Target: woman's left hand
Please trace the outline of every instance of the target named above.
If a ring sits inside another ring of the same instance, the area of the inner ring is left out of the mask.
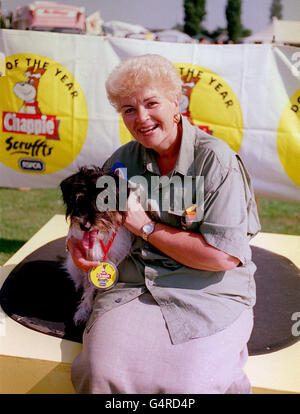
[[[127,212],[125,217],[124,226],[131,232],[137,236],[142,236],[142,227],[151,220],[145,211],[141,203],[139,202],[138,197],[133,191],[128,197],[127,206]]]

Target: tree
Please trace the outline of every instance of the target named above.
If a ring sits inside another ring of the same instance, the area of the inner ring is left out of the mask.
[[[4,29],[8,27],[6,27],[5,19],[2,15],[0,18],[0,26],[1,30],[3,27]]]
[[[201,24],[206,14],[205,8],[206,4],[206,0],[184,0],[184,10],[185,14],[184,27],[184,32],[191,36],[194,36],[200,33],[202,29],[202,25]]]
[[[270,12],[270,19],[272,22],[273,17],[277,17],[279,20],[282,19],[282,7],[281,0],[273,0],[271,5]]]
[[[242,35],[243,27],[241,21],[241,0],[228,0],[225,12],[226,13],[228,38],[235,43],[237,43],[239,39]]]

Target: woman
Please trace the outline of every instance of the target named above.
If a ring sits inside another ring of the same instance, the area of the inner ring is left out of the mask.
[[[155,190],[160,197],[155,211],[145,211],[139,202],[130,202],[124,224],[136,237],[130,256],[119,265],[120,280],[115,287],[96,296],[93,311],[85,329],[82,351],[72,364],[72,380],[77,393],[251,393],[251,386],[242,368],[247,358],[247,345],[253,325],[252,308],[255,302],[254,266],[248,241],[259,231],[259,222],[250,180],[240,159],[223,141],[207,134],[180,115],[181,79],[171,62],[157,54],[130,58],[119,65],[110,75],[106,83],[108,99],[121,115],[134,140],[118,149],[105,163],[105,167],[112,167],[117,161],[127,168],[128,179],[142,176],[153,190],[153,180],[165,176],[178,179],[204,177],[204,211],[199,199],[199,187],[192,186],[192,202],[198,201],[194,207],[183,205],[182,209],[173,207],[180,197],[184,201],[184,190],[172,190],[172,186],[159,186]],[[75,263],[86,272],[94,263],[84,260],[83,248],[78,240],[70,239],[68,245]],[[166,194],[170,201],[169,209],[163,208]]]

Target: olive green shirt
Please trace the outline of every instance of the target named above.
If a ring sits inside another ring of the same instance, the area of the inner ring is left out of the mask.
[[[125,259],[119,266],[119,281],[115,287],[105,292],[97,293],[92,314],[87,324],[88,331],[97,317],[109,310],[133,299],[145,292],[150,292],[160,307],[173,344],[181,343],[194,338],[209,336],[231,325],[246,308],[254,307],[256,297],[254,275],[257,266],[252,262],[249,240],[260,230],[260,226],[253,191],[248,174],[240,158],[225,142],[206,133],[189,123],[187,119],[182,119],[183,132],[180,153],[171,176],[204,177],[204,193],[202,198],[197,196],[198,188],[193,187],[193,202],[198,201],[197,208],[201,213],[196,221],[186,224],[185,209],[174,209],[171,201],[171,207],[167,212],[160,207],[158,212],[148,212],[152,219],[183,230],[199,232],[209,244],[239,259],[241,264],[232,270],[224,271],[216,271],[198,270],[181,264],[167,256],[140,237],[136,237],[131,250],[131,256]],[[151,189],[151,177],[160,175],[153,150],[146,149],[135,140],[121,147],[110,157],[104,166],[111,168],[115,162],[122,162],[127,169],[128,179],[138,175],[145,177]],[[205,203],[199,206],[199,200]]]

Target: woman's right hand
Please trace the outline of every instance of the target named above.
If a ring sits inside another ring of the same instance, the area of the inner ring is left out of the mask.
[[[95,267],[100,265],[100,261],[90,261],[86,259],[86,248],[82,242],[82,241],[72,236],[68,239],[67,244],[68,251],[69,251],[72,257],[74,263],[76,267],[77,267],[86,273],[90,270],[91,267]]]

